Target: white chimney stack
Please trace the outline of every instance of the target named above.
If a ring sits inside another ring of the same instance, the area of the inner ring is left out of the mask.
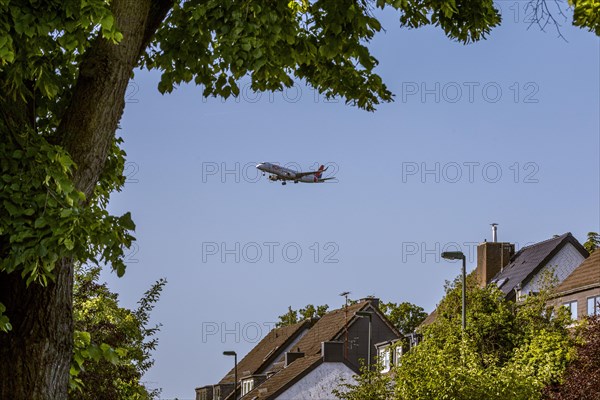
[[[497,223],[493,223],[491,224],[492,228],[492,242],[497,242],[497,228],[498,224]]]

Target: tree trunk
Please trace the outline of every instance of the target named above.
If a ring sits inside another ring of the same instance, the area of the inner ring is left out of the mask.
[[[8,274],[0,273],[0,300],[6,307],[13,329],[9,334],[0,334],[0,400],[41,399],[65,399],[69,380],[69,372],[73,341],[72,300],[73,274],[72,262],[64,259],[57,268],[56,281],[49,283],[46,288],[33,283],[28,289],[19,273]]]
[[[117,27],[123,34],[123,39],[117,46],[100,38],[96,39],[88,50],[82,63],[70,105],[62,118],[57,133],[60,143],[67,149],[77,166],[74,176],[75,186],[89,198],[92,194],[102,171],[124,107],[124,97],[129,80],[142,52],[172,5],[172,0],[112,0],[111,6]],[[27,288],[18,271],[12,274],[0,273],[0,300],[7,308],[6,313],[14,329],[7,334],[0,334],[0,400],[59,400],[67,398],[69,375],[73,343],[72,295],[73,283],[73,260],[61,260],[55,269],[56,279],[45,287],[33,283]]]

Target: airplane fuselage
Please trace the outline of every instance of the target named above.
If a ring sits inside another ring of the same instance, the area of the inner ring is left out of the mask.
[[[300,182],[307,183],[321,183],[325,181],[320,176],[320,172],[308,174],[300,172],[268,162],[259,163],[256,167],[264,173],[269,173],[269,180],[274,181],[282,181],[283,185],[287,181],[292,181],[296,183]]]

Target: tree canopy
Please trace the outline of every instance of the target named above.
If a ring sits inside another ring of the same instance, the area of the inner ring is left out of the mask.
[[[77,266],[75,273],[74,315],[76,338],[74,359],[71,369],[72,381],[70,398],[79,400],[144,399],[156,398],[159,393],[158,389],[148,390],[141,381],[142,376],[154,363],[152,352],[158,344],[157,334],[161,325],[150,325],[150,314],[159,298],[166,281],[162,279],[156,282],[144,294],[138,302],[138,307],[133,310],[119,306],[118,295],[110,291],[105,283],[99,283],[100,268],[96,267]]]
[[[349,400],[357,399],[434,400],[510,399],[525,400],[542,399],[546,385],[558,385],[568,364],[574,359],[576,338],[567,329],[572,321],[564,308],[554,310],[546,305],[551,295],[550,285],[537,295],[528,297],[524,303],[518,305],[504,300],[503,294],[495,285],[479,288],[475,276],[471,275],[468,280],[467,305],[467,329],[463,332],[461,328],[461,285],[459,279],[447,284],[446,295],[438,307],[435,320],[427,326],[421,326],[422,341],[407,352],[393,368],[390,376],[383,376],[376,370],[364,376],[355,376],[356,384],[343,384],[343,389],[335,392],[337,398]]]

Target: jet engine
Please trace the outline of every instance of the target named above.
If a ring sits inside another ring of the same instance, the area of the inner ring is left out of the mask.
[[[269,175],[268,179],[271,181],[278,181],[280,178],[276,175]]]

